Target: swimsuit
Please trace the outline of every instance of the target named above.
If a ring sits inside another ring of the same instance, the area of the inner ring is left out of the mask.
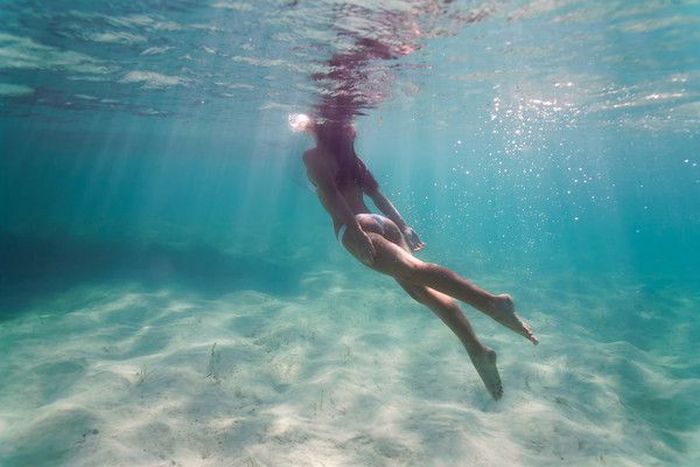
[[[343,237],[347,230],[348,226],[345,224],[341,224],[337,232],[337,237],[338,241],[342,244]]]
[[[379,214],[373,213],[361,213],[360,215],[371,217],[378,225],[381,229],[380,232],[376,232],[383,236],[385,235],[385,230],[387,218]],[[338,241],[342,244],[344,234],[347,232],[348,226],[344,223],[339,226],[337,233],[337,237]]]

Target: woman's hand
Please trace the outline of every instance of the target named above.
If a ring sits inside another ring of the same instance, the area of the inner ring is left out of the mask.
[[[348,239],[349,241],[349,245],[352,249],[352,252],[364,263],[369,266],[373,265],[376,251],[368,235],[358,227],[359,228],[348,228],[346,235],[352,237]]]
[[[425,246],[425,243],[421,241],[417,233],[410,227],[406,226],[402,232],[405,239],[410,249],[414,252],[422,250]]]

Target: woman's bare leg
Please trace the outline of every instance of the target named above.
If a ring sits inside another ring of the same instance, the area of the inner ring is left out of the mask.
[[[503,389],[501,381],[496,365],[496,353],[490,348],[482,344],[474,332],[468,320],[454,300],[450,297],[437,291],[424,286],[398,282],[412,298],[431,309],[453,332],[460,340],[464,346],[474,366],[487,389],[493,398],[497,400],[503,396]]]
[[[508,294],[494,295],[484,290],[452,271],[439,265],[426,263],[415,257],[397,245],[389,241],[377,233],[369,232],[370,237],[375,248],[376,254],[372,268],[378,271],[391,276],[404,284],[421,285],[429,287],[459,300],[472,306],[513,331],[526,337],[534,344],[538,343],[529,325],[524,322],[517,316],[512,299]],[[349,251],[353,253],[353,245],[346,245]]]

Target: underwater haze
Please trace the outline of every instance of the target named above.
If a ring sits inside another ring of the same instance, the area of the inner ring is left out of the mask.
[[[5,0],[0,3],[0,466],[226,466],[541,465],[690,466],[700,461],[700,1],[440,0],[140,0]],[[509,293],[541,342],[536,347],[463,305],[480,338],[497,352],[505,397],[493,402],[459,342],[437,318],[405,294],[394,281],[359,264],[338,244],[328,217],[307,182],[301,156],[313,143],[308,136],[290,131],[288,115],[313,112],[321,103],[349,95],[354,99],[358,152],[406,219],[428,245],[419,258],[446,265],[489,290]],[[356,57],[358,43],[384,43],[389,53],[339,67],[336,57]]]

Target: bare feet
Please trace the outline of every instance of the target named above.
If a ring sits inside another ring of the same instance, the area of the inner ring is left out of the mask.
[[[538,345],[538,340],[534,335],[530,326],[519,318],[515,311],[514,303],[510,295],[506,294],[496,295],[494,306],[489,315],[496,321],[530,340],[534,345]]]
[[[499,400],[503,394],[503,388],[496,364],[496,352],[486,346],[484,350],[478,351],[468,352],[471,360],[488,391],[495,400]]]

